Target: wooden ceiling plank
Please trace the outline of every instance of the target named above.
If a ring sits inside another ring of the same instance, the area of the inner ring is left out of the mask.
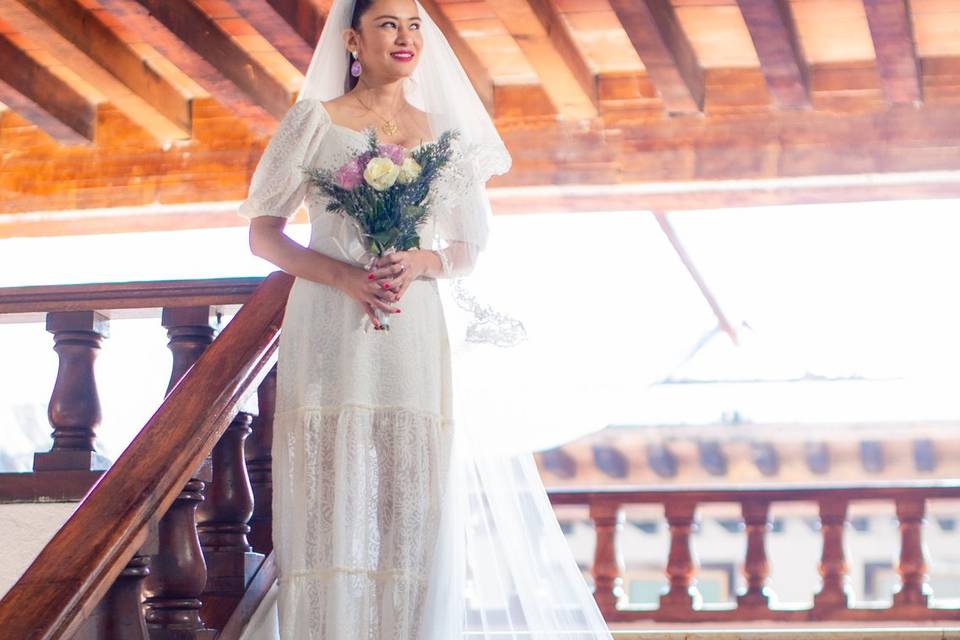
[[[430,17],[441,31],[461,63],[470,81],[491,117],[495,117],[494,84],[488,68],[460,34],[455,25],[435,0],[421,0],[422,5]]]
[[[28,6],[44,18],[47,23],[116,77],[134,92],[187,132],[192,130],[192,105],[194,101],[209,98],[209,94],[195,82],[131,30],[120,20],[111,14],[95,0],[85,0],[81,3],[71,0],[24,0]]]
[[[787,0],[736,0],[739,6],[755,47],[771,98],[779,109],[805,109],[810,107],[810,89],[807,65],[803,57],[795,24]]]
[[[514,39],[539,77],[546,93],[560,115],[575,119],[587,119],[597,117],[597,92],[595,75],[579,48],[571,31],[550,0],[486,0],[489,5]]]
[[[913,35],[910,10],[907,0],[862,0],[875,50],[877,68],[886,98],[891,104],[918,104],[922,102],[922,89],[920,67]]]
[[[277,118],[282,118],[294,101],[302,83],[303,75],[264,39],[244,28],[245,20],[224,0],[139,0],[157,19],[255,100],[267,111]]]
[[[618,17],[658,91],[667,113],[699,113],[703,111],[705,86],[704,75],[689,41],[682,29],[669,0],[610,0],[610,4]]]

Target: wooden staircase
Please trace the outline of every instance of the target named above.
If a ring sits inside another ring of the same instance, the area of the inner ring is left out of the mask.
[[[32,474],[4,474],[0,481],[8,497],[85,492],[77,508],[0,602],[0,638],[39,640],[49,638],[131,640],[236,638],[275,578],[270,532],[269,455],[275,360],[284,305],[294,278],[277,271],[260,282],[224,282],[205,293],[194,283],[154,283],[156,287],[89,285],[97,290],[30,288],[0,292],[0,312],[14,314],[44,313],[57,345],[60,367],[51,402],[54,442],[52,450],[36,456],[43,461]],[[128,447],[106,471],[97,471],[93,440],[99,413],[92,363],[106,326],[99,309],[147,308],[160,306],[175,360],[166,399]],[[215,340],[208,321],[211,304],[239,304],[246,303]],[[246,397],[257,390],[261,419],[238,409]]]

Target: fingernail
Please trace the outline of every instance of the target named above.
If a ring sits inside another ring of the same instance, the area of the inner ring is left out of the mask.
[[[375,279],[375,275],[371,273],[371,274],[368,275],[368,280],[372,280]]]
[[[401,309],[397,308],[393,310],[397,313],[400,313],[401,311]]]
[[[390,288],[389,284],[385,283],[382,284],[384,285],[382,285],[384,289],[388,289]]]

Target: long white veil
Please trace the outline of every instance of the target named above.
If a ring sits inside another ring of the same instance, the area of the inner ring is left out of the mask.
[[[538,387],[519,364],[561,355],[549,352],[553,347],[524,334],[521,323],[487,304],[487,295],[478,298],[468,285],[474,275],[482,274],[483,261],[470,256],[476,267],[468,277],[440,279],[444,313],[448,323],[452,355],[455,438],[448,490],[454,495],[443,515],[430,586],[423,640],[487,639],[608,640],[611,636],[556,519],[531,453],[604,427],[606,423],[595,409],[585,414],[556,402],[564,393],[584,390],[576,375],[566,376],[566,389]],[[474,255],[487,248],[492,213],[484,185],[491,176],[508,172],[512,160],[497,130],[447,40],[418,1],[424,57],[403,87],[407,101],[427,113],[434,137],[449,129],[458,129],[462,165],[455,206],[445,213],[449,224],[438,224],[437,247],[458,243]],[[334,0],[298,98],[330,100],[344,94],[348,60],[341,35],[349,26],[355,0]],[[274,636],[262,630],[272,626],[261,610],[243,637],[259,640]]]

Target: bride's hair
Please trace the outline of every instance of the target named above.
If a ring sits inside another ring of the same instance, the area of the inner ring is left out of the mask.
[[[360,31],[360,21],[362,17],[374,4],[377,0],[356,0],[354,4],[350,25],[354,30]],[[354,88],[358,82],[358,78],[353,76],[350,72],[350,67],[352,63],[352,56],[348,50],[346,53],[348,59],[346,81],[345,80],[346,93]]]

